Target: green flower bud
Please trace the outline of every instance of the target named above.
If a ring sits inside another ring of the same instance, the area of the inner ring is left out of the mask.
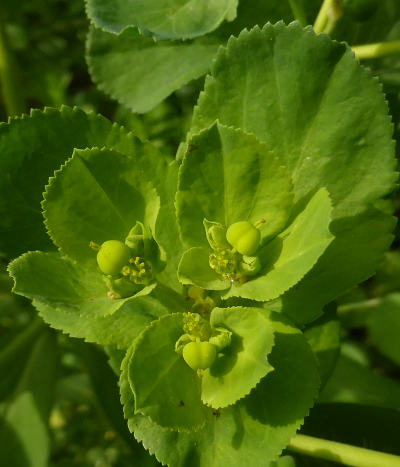
[[[259,258],[256,256],[249,256],[243,255],[242,260],[239,265],[240,273],[246,276],[253,276],[257,274],[260,270],[261,268],[261,264]]]
[[[100,269],[104,274],[114,276],[120,274],[122,269],[124,265],[128,264],[129,260],[131,256],[131,252],[129,248],[122,242],[117,240],[110,240],[103,243],[100,248],[97,254],[97,262]]]
[[[239,221],[229,226],[227,230],[226,237],[227,241],[241,254],[250,256],[254,254],[258,248],[260,244],[261,236],[260,231],[254,225],[247,221]]]
[[[189,342],[183,349],[183,357],[186,363],[195,371],[200,370],[204,370],[210,367],[213,363],[216,357],[216,347],[212,344],[208,342]]]

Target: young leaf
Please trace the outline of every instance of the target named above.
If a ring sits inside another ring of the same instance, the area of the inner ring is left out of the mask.
[[[210,249],[198,247],[194,247],[186,251],[183,255],[178,268],[178,277],[181,283],[187,285],[191,284],[209,290],[224,290],[230,287],[231,285],[230,281],[221,279],[210,266],[209,261]]]
[[[146,328],[134,343],[128,364],[128,376],[135,398],[135,411],[148,416],[155,422],[161,426],[179,430],[197,430],[204,424],[209,410],[202,403],[200,397],[200,379],[194,371],[186,364],[181,355],[175,351],[175,343],[182,334],[182,313],[164,316]]]
[[[46,223],[50,235],[56,245],[67,255],[83,264],[87,264],[97,269],[95,253],[89,247],[90,242],[101,243],[108,240],[118,240],[123,241],[137,221],[142,221],[149,230],[154,232],[160,202],[156,192],[142,177],[132,159],[115,151],[104,149],[88,149],[75,151],[73,156],[50,181],[46,189],[43,206]]]
[[[295,284],[310,270],[334,238],[329,229],[331,210],[331,204],[329,196],[325,189],[320,189],[310,200],[303,211],[297,216],[289,227],[261,249],[259,256],[263,266],[258,276],[241,285],[233,284],[230,290],[224,294],[224,298],[236,296],[255,300],[268,301],[278,297]]]
[[[274,343],[273,326],[266,316],[255,308],[214,308],[211,314],[210,321],[213,328],[222,327],[232,332],[231,343],[216,359],[208,371],[203,374],[201,396],[204,403],[216,409],[230,405],[247,395],[256,384],[273,369],[267,358],[271,351]]]
[[[151,37],[141,35],[135,28],[129,28],[117,35],[96,28],[90,27],[87,43],[87,61],[90,73],[98,88],[136,112],[147,112],[157,105],[174,91],[190,81],[200,77],[208,71],[220,42],[216,40],[196,40],[192,42],[161,41],[156,43]]]
[[[267,239],[282,230],[289,216],[293,197],[291,180],[286,170],[265,144],[260,142],[252,135],[217,124],[191,139],[190,144],[193,149],[187,153],[180,170],[176,201],[178,220],[183,241],[189,246],[209,246],[204,232],[203,219],[218,222],[227,227],[238,221],[249,221],[254,223],[264,218],[266,222],[260,229],[263,240]]]
[[[120,381],[121,393],[125,416],[128,420],[128,426],[138,440],[163,464],[181,466],[195,464],[200,467],[224,467],[228,463],[233,467],[242,467],[246,464],[259,465],[261,458],[264,464],[277,457],[296,432],[313,403],[319,383],[319,379],[315,359],[303,335],[289,324],[282,316],[264,311],[273,326],[275,334],[275,344],[269,358],[274,370],[265,377],[248,396],[231,407],[207,413],[207,425],[201,430],[194,433],[179,432],[160,427],[148,417],[134,413],[134,398],[128,382],[127,367],[123,368]]]
[[[183,0],[134,0],[86,0],[87,14],[93,23],[107,31],[118,34],[129,26],[138,26],[141,30],[146,30],[160,39],[187,39],[205,34],[217,28],[224,19],[231,20],[235,18],[238,0]]]

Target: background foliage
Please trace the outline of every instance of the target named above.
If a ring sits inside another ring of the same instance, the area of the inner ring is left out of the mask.
[[[124,131],[111,126],[109,120],[65,109],[49,122],[50,111],[32,113],[37,128],[24,141],[20,138],[28,119],[15,120],[11,126],[0,126],[0,152],[7,155],[0,164],[3,173],[14,173],[16,182],[2,187],[18,200],[11,208],[6,199],[0,202],[0,216],[14,219],[13,231],[2,225],[0,244],[2,268],[0,278],[0,412],[0,464],[14,466],[136,466],[159,465],[129,434],[118,397],[117,379],[108,362],[118,366],[122,356],[117,348],[109,347],[107,356],[96,346],[51,330],[43,324],[27,301],[10,293],[11,283],[5,270],[8,261],[28,249],[52,249],[42,229],[41,216],[31,205],[40,202],[41,193],[32,194],[22,175],[18,177],[19,165],[7,166],[7,161],[18,158],[21,146],[28,155],[24,161],[32,179],[45,186],[55,160],[47,166],[35,167],[35,153],[28,153],[34,138],[45,146],[60,165],[71,153],[79,135],[80,147],[102,146],[106,137],[108,146],[116,150],[132,144]],[[191,122],[192,110],[219,46],[246,27],[284,20],[287,24],[294,19],[289,2],[272,1],[209,2],[226,6],[219,13],[218,20],[202,29],[179,30],[148,23],[146,16],[131,19],[127,24],[110,20],[109,8],[112,2],[87,0],[86,10],[93,22],[90,26],[82,2],[36,0],[17,2],[5,0],[0,9],[1,27],[8,41],[17,72],[19,113],[32,107],[76,105],[103,115],[133,131],[139,138],[151,141],[170,161],[181,142],[181,155],[186,147],[184,141]],[[304,322],[319,315],[315,312],[339,291],[343,294],[337,303],[329,305],[326,314],[304,329],[322,367],[335,369],[320,375],[325,388],[302,428],[302,433],[379,450],[400,455],[400,448],[396,434],[400,429],[400,279],[399,231],[397,227],[394,241],[374,277],[351,290],[341,289],[339,276],[356,282],[369,276],[377,260],[373,257],[365,261],[363,273],[349,269],[331,278],[333,291],[327,288],[306,297],[294,295],[287,298],[288,309],[302,299],[309,313]],[[384,0],[370,18],[362,22],[344,14],[330,36],[354,44],[400,39],[400,8],[397,0]],[[398,144],[400,116],[400,60],[395,56],[363,62],[381,81],[393,122],[394,136]],[[230,108],[218,107],[218,76],[227,72],[223,66],[213,68],[214,81],[209,80],[194,117],[194,125],[201,129],[207,121],[212,122],[217,106],[221,123],[232,124],[230,117],[236,115]],[[328,119],[332,109],[312,91],[309,100],[293,99],[299,109],[288,109],[308,122],[326,118],[329,129],[334,127]],[[360,248],[354,252],[354,259],[366,258],[372,242],[377,238],[387,246],[391,239],[381,237],[386,221],[373,223],[369,237],[360,239]],[[384,195],[393,180],[382,179],[378,164],[369,168],[371,177],[359,177],[359,183]],[[338,191],[335,217],[345,217],[353,203],[360,207],[360,198],[354,185],[350,193]],[[330,52],[345,76],[355,75],[343,46],[336,44]],[[353,88],[332,79],[332,87],[363,99],[362,71]],[[301,1],[304,24],[313,23],[321,1]],[[370,119],[371,140],[362,142],[361,148],[372,153],[381,122]],[[294,461],[298,466],[334,465],[296,454],[281,461]],[[309,150],[319,151],[323,144],[311,136],[299,144],[292,142],[300,152],[304,142]],[[338,109],[333,117],[343,121],[343,136],[352,127],[351,138],[357,139],[356,130]],[[292,128],[274,128],[277,147],[293,132]],[[129,421],[146,437],[146,420],[137,417]],[[340,245],[334,248],[327,260],[341,262]],[[242,82],[235,80],[230,84],[233,94],[242,94]],[[0,103],[1,120],[7,120],[6,101]],[[168,460],[168,439],[163,439],[162,457]],[[266,111],[266,120],[255,124],[268,128],[277,123],[269,120]],[[372,103],[366,99],[360,103],[359,112],[365,112]],[[341,349],[338,357],[337,326],[341,324]],[[325,79],[330,80],[330,70],[317,70]],[[363,170],[355,157],[352,161],[356,173]],[[162,41],[154,42],[147,31],[155,32]],[[394,197],[397,215],[400,208],[400,199],[397,193]],[[16,141],[12,147],[1,142],[11,137]],[[102,18],[95,11],[100,4],[106,17]],[[304,187],[297,185],[297,197],[301,197]],[[318,291],[318,285],[310,278],[310,287]],[[230,41],[231,52],[241,44]],[[380,112],[373,107],[370,111],[372,118]],[[118,11],[119,19],[128,20],[123,12]],[[164,311],[152,304],[160,317]],[[23,226],[17,225],[21,217],[26,220]],[[223,53],[219,52],[219,63],[223,63]],[[363,221],[362,212],[355,224]]]

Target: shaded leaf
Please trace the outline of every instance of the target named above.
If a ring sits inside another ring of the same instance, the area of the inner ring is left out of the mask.
[[[389,358],[398,365],[400,366],[400,344],[399,340],[400,332],[400,293],[393,293],[383,298],[383,299],[373,311],[370,315],[367,325],[370,336],[372,342],[382,354]]]
[[[304,331],[304,335],[316,356],[318,363],[319,372],[321,380],[321,386],[323,387],[334,370],[340,351],[340,324],[336,317],[335,309],[329,309],[324,315],[315,321]]]
[[[147,112],[167,97],[174,91],[190,81],[204,75],[209,69],[213,58],[219,46],[219,41],[211,39],[188,42],[165,41],[155,42],[151,37],[143,36],[135,28],[129,28],[117,35],[96,28],[90,27],[87,45],[87,60],[90,73],[98,87],[112,97],[136,112]]]
[[[350,351],[352,349],[342,346],[342,353],[338,360],[337,365],[321,394],[319,400],[320,403],[337,403],[342,402],[363,405],[368,405],[393,409],[400,410],[400,386],[399,382],[374,372],[369,368],[356,360],[352,357]]]
[[[24,362],[24,367],[11,399],[3,412],[0,422],[0,461],[2,465],[18,466],[47,467],[50,453],[50,437],[48,431],[47,424],[54,397],[58,356],[55,334],[46,330],[40,336]]]

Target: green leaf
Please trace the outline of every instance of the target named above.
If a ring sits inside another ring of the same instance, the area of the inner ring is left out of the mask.
[[[194,371],[186,364],[181,355],[175,352],[175,343],[183,333],[182,313],[165,316],[159,319],[145,329],[132,346],[126,357],[128,368],[129,381],[135,396],[135,411],[148,416],[155,422],[161,426],[173,429],[186,430],[198,429],[204,424],[206,416],[209,410],[201,403],[200,394],[200,379]]]
[[[174,91],[190,81],[204,75],[209,69],[220,42],[213,39],[203,39],[190,42],[183,42],[167,41],[155,42],[151,37],[143,36],[135,29],[129,28],[117,35],[96,28],[90,27],[87,43],[87,62],[92,78],[99,88],[112,97],[136,112],[147,112],[167,97]]]
[[[233,333],[231,343],[214,362],[209,371],[203,372],[201,396],[204,403],[216,409],[230,405],[247,395],[263,377],[273,370],[267,358],[271,351],[274,343],[273,327],[267,317],[261,312],[254,308],[213,308],[210,319],[211,326],[215,328],[220,327],[227,329]]]
[[[25,251],[40,248],[50,248],[51,244],[44,229],[40,206],[43,190],[49,178],[65,159],[71,156],[74,148],[83,148],[93,146],[103,147],[108,142],[112,147],[118,139],[127,135],[118,126],[112,127],[111,123],[103,117],[85,113],[81,110],[63,106],[60,111],[48,108],[43,111],[33,110],[29,116],[12,119],[7,123],[0,123],[0,151],[2,155],[0,162],[1,172],[9,175],[0,179],[0,229],[1,233],[0,250],[12,257]],[[13,200],[12,204],[5,200]]]
[[[114,313],[108,316],[92,317],[66,312],[58,308],[54,308],[42,302],[34,300],[33,304],[45,322],[54,328],[62,331],[72,337],[83,338],[88,342],[96,343],[102,345],[114,345],[120,349],[127,349],[138,335],[154,320],[170,312],[162,303],[150,296],[144,297],[137,297],[134,304],[131,302],[124,305]]]
[[[100,244],[107,240],[118,240],[123,241],[137,221],[143,222],[146,228],[154,232],[160,202],[156,192],[142,177],[133,159],[110,149],[95,149],[77,150],[50,182],[46,189],[43,205],[46,225],[53,242],[68,256],[98,271],[95,252],[89,248],[89,243],[94,242]]]
[[[321,186],[325,186],[331,195],[335,208],[335,217],[362,211],[369,203],[391,192],[396,179],[391,126],[386,104],[378,83],[355,59],[350,50],[322,35],[317,36],[309,29],[302,29],[296,22],[287,27],[282,23],[242,32],[238,39],[232,38],[228,43],[227,49],[221,49],[212,71],[213,78],[208,79],[194,116],[192,132],[201,130],[218,118],[221,123],[253,133],[262,141],[266,141],[290,171],[294,185],[296,201]],[[269,105],[260,105],[261,101]]]
[[[118,125],[113,125],[104,117],[93,114],[87,114],[80,109],[63,106],[60,111],[48,108],[43,111],[32,110],[30,116],[12,119],[7,123],[0,123],[0,151],[2,155],[0,162],[1,171],[9,175],[0,179],[0,250],[12,257],[29,250],[52,248],[44,227],[40,205],[44,188],[49,179],[65,160],[72,155],[74,148],[106,147],[135,158],[135,163],[142,172],[145,179],[151,179],[161,199],[160,216],[162,211],[168,210],[173,211],[170,205],[175,194],[176,184],[174,184],[173,192],[167,196],[172,187],[167,184],[178,167],[170,164],[152,145],[142,142]],[[175,252],[179,246],[177,227],[171,221],[169,231],[164,233],[164,238],[173,237]]]
[[[21,466],[44,467],[48,465],[50,454],[50,438],[47,426],[49,414],[52,407],[54,398],[58,358],[56,337],[54,333],[46,330],[39,337],[25,360],[22,372],[11,399],[5,407],[0,423],[0,464],[10,466]]]
[[[26,326],[9,341],[5,345],[2,341],[2,347],[0,353],[0,373],[2,376],[0,383],[0,402],[7,398],[14,389],[22,372],[26,361],[26,357],[42,330],[43,326],[42,320],[40,318],[36,318]]]
[[[145,467],[158,465],[155,459],[150,457],[141,444],[137,443],[131,436],[124,420],[123,413],[118,394],[118,381],[108,362],[105,354],[95,346],[86,344],[76,340],[71,342],[73,352],[78,355],[83,362],[89,375],[91,387],[95,396],[113,429],[127,444],[131,450],[131,454],[135,459],[139,465]]]
[[[33,304],[43,319],[55,329],[59,329],[73,337],[79,337],[103,345],[115,345],[121,348],[128,348],[140,332],[154,320],[165,314],[172,312],[182,312],[186,310],[185,299],[165,286],[158,285],[154,291],[155,284],[145,288],[133,297],[122,299],[111,299],[107,297],[108,290],[99,273],[87,270],[69,259],[53,253],[29,252],[10,263],[9,270],[15,281],[14,292],[33,300]],[[152,296],[142,295],[152,292]]]
[[[363,364],[355,359],[351,352],[352,348],[348,345],[343,345],[341,353],[334,371],[320,395],[319,400],[320,403],[338,403],[340,402],[373,406],[400,410],[400,383],[383,375],[379,375]]]
[[[340,324],[336,317],[335,310],[329,310],[320,318],[313,322],[311,326],[304,331],[304,334],[317,359],[321,382],[321,386],[323,387],[336,366],[340,351]]]
[[[293,288],[280,298],[282,309],[287,314],[297,323],[306,323],[312,321],[320,315],[323,306],[342,294],[346,290],[367,279],[372,276],[384,253],[393,241],[393,237],[389,234],[396,224],[396,218],[372,208],[361,214],[352,217],[333,220],[330,225],[330,229],[335,238],[309,274]]]
[[[291,181],[286,170],[265,144],[258,141],[254,136],[246,134],[241,131],[225,127],[217,123],[190,140],[190,150],[186,155],[180,170],[176,201],[179,226],[184,243],[190,246],[208,246],[203,226],[203,219],[223,224],[226,228],[235,222],[247,220],[254,223],[262,219],[267,220],[260,230],[264,241],[279,232],[285,225],[289,216],[293,198]]]
[[[28,298],[68,313],[72,313],[78,316],[96,317],[110,315],[114,313],[123,305],[133,300],[137,297],[144,296],[150,293],[157,284],[153,284],[145,287],[132,297],[121,299],[112,299],[107,296],[108,289],[99,272],[88,270],[67,258],[55,253],[29,252],[14,260],[8,268],[15,281],[13,292]]]
[[[321,186],[326,187],[332,198],[334,209],[332,231],[336,238],[312,272],[290,292],[284,308],[294,317],[299,308],[308,310],[308,314],[297,313],[297,322],[313,319],[327,302],[371,275],[389,241],[393,224],[389,217],[373,210],[370,204],[392,192],[396,178],[392,128],[379,83],[360,65],[346,45],[333,42],[325,35],[315,36],[312,30],[295,25],[278,24],[241,32],[239,39],[231,38],[227,47],[219,52],[194,114],[192,134],[207,127],[217,119],[224,125],[230,125],[255,134],[261,141],[265,141],[288,168],[294,184],[295,200],[302,199]],[[312,298],[317,289],[319,296]]]
[[[200,467],[224,467],[228,463],[234,467],[242,467],[247,464],[252,465],[260,465],[260,458],[264,464],[277,457],[298,429],[313,403],[319,383],[318,373],[314,356],[303,335],[286,321],[283,316],[263,311],[271,321],[275,334],[275,345],[268,359],[275,369],[265,377],[248,396],[231,407],[208,413],[206,426],[200,431],[193,433],[179,432],[163,428],[151,421],[149,417],[133,413],[134,399],[128,383],[127,368],[123,368],[120,384],[125,416],[128,420],[128,425],[135,436],[161,463],[181,467],[196,465]]]
[[[313,267],[317,260],[333,240],[333,236],[330,232],[329,227],[331,211],[331,204],[329,196],[325,189],[320,189],[310,200],[303,211],[297,216],[289,227],[261,249],[259,253],[262,268],[258,276],[241,285],[232,284],[231,288],[222,298],[227,298],[236,296],[255,300],[266,301],[274,299],[278,297],[295,284]]]
[[[368,329],[371,341],[381,353],[400,366],[400,346],[399,342],[400,330],[400,293],[393,293],[384,298],[374,310],[371,314],[368,321]]]
[[[229,288],[231,284],[229,280],[222,280],[210,266],[209,261],[209,256],[212,250],[199,247],[193,247],[186,251],[183,255],[178,268],[178,277],[181,283],[187,285],[191,284],[209,290],[223,290]]]
[[[137,26],[141,29],[146,30],[160,39],[171,39],[190,38],[203,35],[217,28],[224,19],[231,20],[235,18],[238,0],[129,0],[86,0],[86,8],[88,16],[94,24],[110,32],[119,33],[129,26]]]

